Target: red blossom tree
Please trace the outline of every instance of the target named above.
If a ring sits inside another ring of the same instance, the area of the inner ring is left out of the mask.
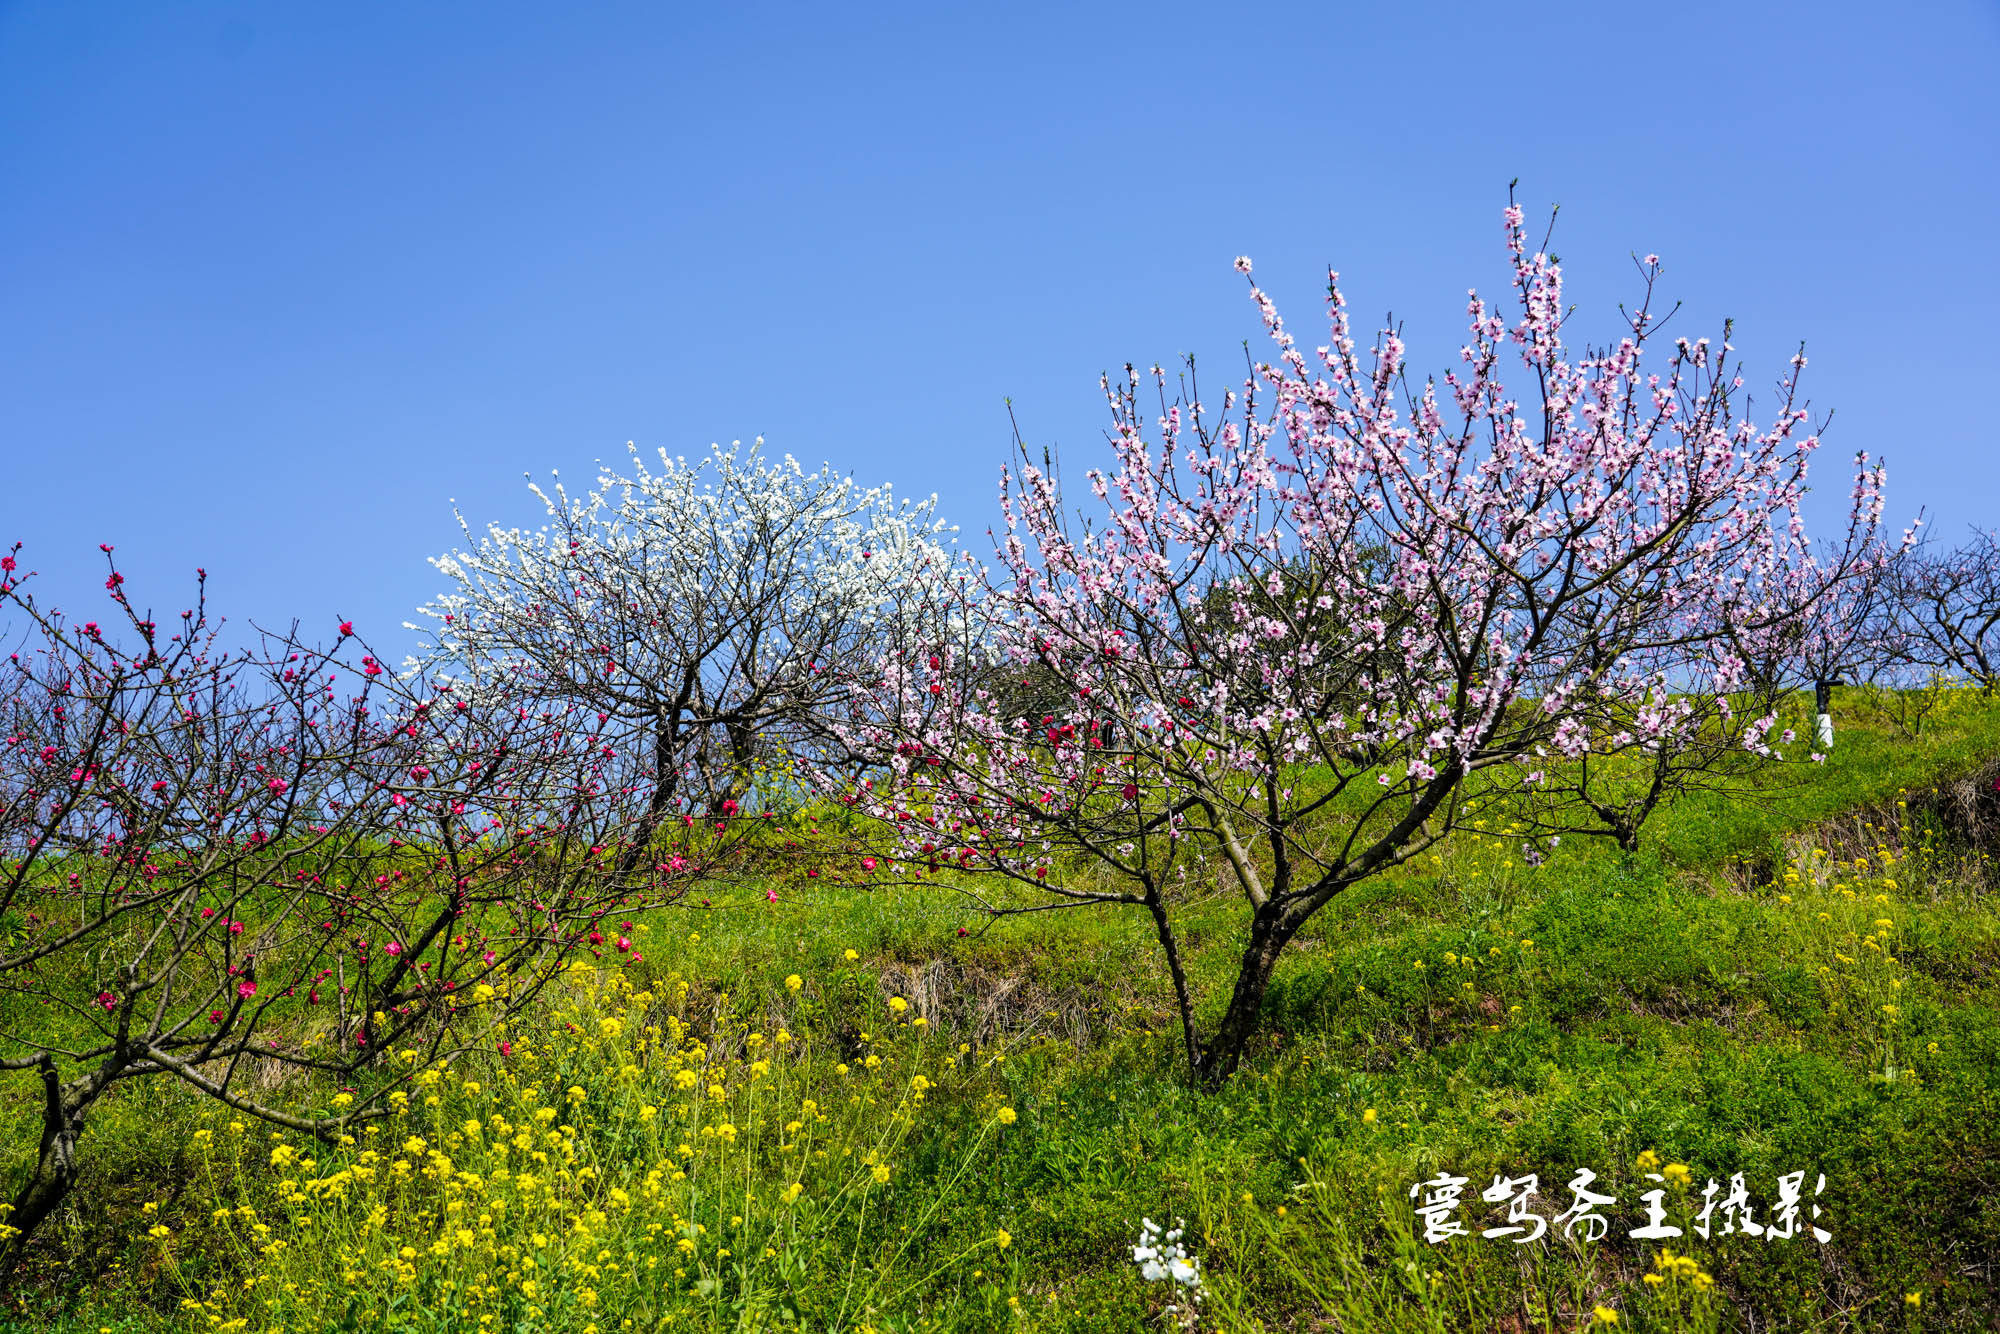
[[[332,648],[310,646],[297,632],[260,635],[249,649],[229,650],[200,600],[164,627],[134,609],[115,565],[106,579],[117,625],[79,624],[35,604],[14,550],[0,567],[0,606],[20,614],[34,642],[0,666],[0,988],[12,1020],[0,1035],[0,1068],[38,1075],[45,1111],[37,1159],[5,1217],[3,1271],[78,1179],[86,1121],[99,1100],[132,1078],[164,1075],[249,1115],[333,1140],[376,1115],[415,1069],[492,1042],[492,1027],[527,1003],[578,950],[634,958],[628,913],[681,897],[742,823],[730,817],[684,822],[647,844],[652,861],[626,867],[636,814],[630,756],[605,743],[603,719],[579,710],[462,698],[449,681],[389,673],[344,622]]]

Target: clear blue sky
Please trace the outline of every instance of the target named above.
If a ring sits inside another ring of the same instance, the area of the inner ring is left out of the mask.
[[[99,541],[118,543],[140,604],[178,610],[197,564],[235,621],[352,618],[400,657],[403,622],[438,586],[425,558],[453,545],[450,496],[476,521],[538,522],[523,470],[584,482],[629,440],[688,453],[741,436],[920,495],[936,491],[976,543],[990,520],[1011,395],[1031,443],[1058,442],[1074,463],[1101,447],[1100,368],[1198,353],[1221,373],[1259,329],[1230,260],[1244,252],[1310,343],[1324,265],[1341,268],[1358,317],[1394,309],[1425,366],[1456,349],[1466,287],[1505,290],[1498,216],[1514,176],[1532,213],[1560,202],[1558,241],[1586,332],[1605,333],[1632,287],[1631,252],[1659,251],[1688,328],[1733,316],[1757,386],[1805,339],[1815,406],[1837,409],[1820,486],[1837,496],[1853,448],[1889,455],[1893,515],[1925,505],[1948,531],[2000,519],[1994,321],[2000,309],[2000,6],[1939,4],[1089,6],[0,4],[0,539],[25,539],[46,600],[100,614]]]

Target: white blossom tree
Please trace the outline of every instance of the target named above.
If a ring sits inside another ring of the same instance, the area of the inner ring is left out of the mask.
[[[636,862],[661,822],[704,809],[731,816],[753,796],[750,767],[777,747],[825,743],[818,719],[863,664],[879,655],[951,564],[934,501],[897,501],[888,487],[864,488],[824,467],[808,473],[792,458],[769,459],[759,438],[750,449],[716,447],[692,463],[661,451],[650,469],[633,446],[626,471],[602,470],[594,489],[581,498],[531,485],[549,520],[535,531],[495,526],[475,542],[461,515],[468,546],[433,561],[453,589],[422,610],[430,621],[426,660],[518,708],[524,698],[581,705],[598,716],[607,746],[642,759],[631,781],[645,787],[645,816],[624,859]]]

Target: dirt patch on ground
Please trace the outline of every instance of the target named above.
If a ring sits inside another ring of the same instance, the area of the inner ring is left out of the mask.
[[[1032,1032],[1069,1042],[1081,1049],[1099,1040],[1124,1017],[1111,994],[1068,987],[1056,988],[1037,982],[1030,973],[1005,973],[949,957],[934,957],[926,960],[889,963],[881,971],[879,988],[884,999],[900,995],[939,1032],[978,1047],[1000,1039]]]
[[[1942,783],[1922,795],[1908,798],[1909,810],[1933,817],[1945,833],[1968,850],[2000,859],[2000,759],[1995,759],[1971,774]]]
[[[1940,781],[1932,787],[1909,790],[1896,799],[1855,809],[1806,830],[1812,843],[1837,857],[1854,857],[1885,845],[1900,855],[1930,840],[1937,850],[1964,854],[1971,863],[1983,866],[2000,857],[2000,759],[1995,759],[1969,773]]]
[[[1811,847],[1841,860],[1873,855],[1884,846],[1900,857],[1927,844],[1933,853],[1957,854],[1959,874],[1986,888],[1992,885],[1996,868],[2000,868],[2000,759],[1995,759],[1966,774],[1944,779],[1929,787],[1911,790],[1885,802],[1859,807],[1790,834],[1784,841],[1794,852]],[[1731,858],[1722,868],[1724,880],[1745,892],[1774,883],[1783,874],[1784,862],[1774,850]]]

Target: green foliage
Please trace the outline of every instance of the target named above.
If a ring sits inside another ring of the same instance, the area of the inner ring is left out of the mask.
[[[1169,1327],[1167,1284],[1145,1284],[1129,1258],[1141,1218],[1182,1219],[1207,1281],[1203,1327],[1249,1330],[1529,1330],[1624,1329],[1982,1330],[1999,1304],[2000,1212],[1986,1186],[2000,1169],[2000,923],[1989,862],[1937,824],[1920,792],[2000,754],[2000,710],[1970,698],[1939,705],[1917,738],[1846,714],[1827,766],[1754,802],[1692,798],[1661,813],[1636,856],[1588,842],[1530,869],[1501,816],[1323,914],[1279,971],[1251,1063],[1216,1094],[1188,1086],[1150,930],[1138,916],[1037,914],[982,928],[945,888],[867,889],[833,853],[819,878],[776,858],[752,881],[640,923],[646,964],[580,974],[506,1034],[513,1047],[456,1061],[369,1138],[330,1147],[232,1120],[176,1088],[145,1080],[101,1110],[90,1176],[6,1299],[19,1328],[94,1329],[538,1328],[1109,1331]],[[1619,1200],[1603,1243],[1461,1239],[1433,1247],[1413,1227],[1409,1187],[1446,1169],[1473,1182],[1537,1172],[1547,1207],[1580,1167]],[[1684,1226],[1705,1180],[1743,1171],[1760,1203],[1784,1171],[1825,1173],[1828,1241],[1629,1240],[1647,1170],[1663,1170],[1673,1220]],[[1199,897],[1179,908],[1205,990],[1234,974],[1231,904]],[[0,1168],[18,1173],[34,1145],[35,1092],[25,1075],[0,1081]],[[302,1084],[271,1096],[321,1104],[331,1091]],[[510,1146],[496,1176],[497,1116]]]

